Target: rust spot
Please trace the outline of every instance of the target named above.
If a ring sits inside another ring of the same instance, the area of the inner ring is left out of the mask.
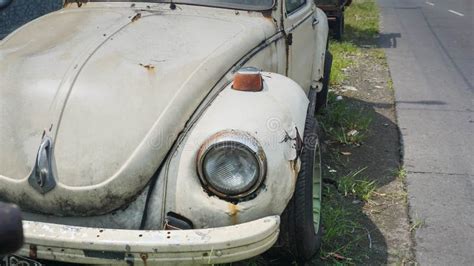
[[[29,250],[30,248],[29,253],[29,257],[35,259],[37,258],[37,246],[35,245],[30,245]]]
[[[146,253],[141,253],[140,256],[145,266],[147,266],[147,262],[148,256]]]
[[[297,178],[300,170],[300,164],[298,164],[298,159],[295,159],[290,161],[290,168],[292,173],[293,185],[296,185]]]
[[[229,215],[231,219],[231,223],[235,225],[236,224],[238,223],[238,214],[240,211],[237,205],[233,204],[234,203],[229,203],[228,206],[228,215]]]
[[[137,13],[134,17],[132,17],[131,21],[134,22],[140,19],[141,17],[141,13]]]
[[[272,10],[265,10],[267,11],[262,11],[262,15],[266,18],[272,19],[273,21],[272,14]]]
[[[142,63],[138,64],[143,67],[149,71],[152,72],[155,70],[155,66],[151,64],[140,64]]]
[[[77,4],[77,5],[79,8],[82,7],[83,4],[88,4],[86,3],[90,1],[88,0],[66,0],[63,6],[66,7],[68,7],[73,4]]]

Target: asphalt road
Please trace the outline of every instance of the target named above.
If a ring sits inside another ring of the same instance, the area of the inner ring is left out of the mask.
[[[422,265],[474,265],[474,257],[474,94],[474,0],[379,0],[382,16],[382,24],[381,45],[385,48],[391,73],[394,83],[398,121],[403,140],[405,169],[408,171],[407,182],[411,220],[416,224],[425,223],[415,233],[417,261]]]

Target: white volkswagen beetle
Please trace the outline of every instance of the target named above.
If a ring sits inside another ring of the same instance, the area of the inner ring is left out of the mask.
[[[327,50],[328,25],[326,15],[310,0],[218,0],[120,1],[68,1],[63,9],[34,20],[0,41],[0,200],[16,203],[24,210],[25,247],[16,255],[35,259],[98,264],[122,263],[135,264],[168,263],[224,263],[253,257],[272,248],[272,254],[305,262],[317,254],[321,239],[321,163],[315,111],[325,105],[327,94],[331,57]]]

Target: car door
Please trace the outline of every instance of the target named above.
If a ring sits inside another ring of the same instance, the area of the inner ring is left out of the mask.
[[[306,92],[310,88],[312,81],[312,71],[315,53],[316,37],[315,25],[319,22],[314,18],[315,7],[312,0],[285,0],[284,7],[285,16],[284,25],[285,32],[287,37],[288,57],[287,75],[299,84]]]

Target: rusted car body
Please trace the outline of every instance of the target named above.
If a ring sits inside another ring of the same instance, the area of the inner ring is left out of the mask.
[[[324,11],[326,14],[328,19],[329,25],[333,35],[337,40],[341,40],[344,32],[344,14],[345,8],[351,4],[353,0],[315,0],[317,7]]]
[[[39,18],[20,28],[0,41],[0,199],[20,205],[24,212],[25,247],[17,254],[31,258],[82,263],[130,263],[139,264],[162,263],[221,263],[245,259],[259,254],[274,246],[282,229],[279,221],[294,196],[302,171],[305,147],[318,145],[318,138],[307,133],[308,121],[313,121],[317,98],[327,93],[328,65],[327,39],[328,28],[326,15],[310,1],[207,1],[71,1],[62,9]],[[313,180],[314,208],[320,208],[320,175]],[[259,89],[245,81],[249,70],[261,81]],[[243,84],[250,84],[249,88],[240,90],[233,80],[238,75],[244,75]],[[311,214],[310,222],[318,232],[319,215]],[[306,259],[316,251],[306,251]]]

